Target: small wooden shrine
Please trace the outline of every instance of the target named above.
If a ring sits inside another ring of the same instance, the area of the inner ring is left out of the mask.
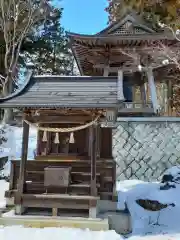
[[[13,160],[11,166],[10,186],[5,195],[8,199],[14,195],[16,214],[22,214],[25,209],[36,208],[51,208],[54,215],[58,215],[58,209],[88,211],[90,217],[96,217],[96,207],[98,200],[105,199],[112,200],[116,181],[116,164],[113,159],[112,148],[112,128],[115,124],[118,116],[151,116],[159,111],[154,75],[159,76],[154,68],[163,59],[153,60],[147,50],[151,48],[151,44],[160,40],[174,44],[171,36],[157,32],[143,23],[135,16],[127,15],[101,32],[92,36],[67,33],[73,53],[76,59],[81,76],[35,76],[31,72],[25,85],[15,93],[6,98],[0,100],[0,107],[21,109],[23,113],[23,134],[22,157],[21,161]],[[36,127],[38,132],[37,153],[34,161],[29,161],[27,157],[29,130],[30,126]],[[134,102],[133,86],[140,85],[140,102]],[[148,100],[146,87],[148,87],[151,101]],[[129,54],[136,54],[136,62]]]
[[[117,110],[117,79],[113,77],[108,78],[100,77],[90,77],[36,76],[32,74],[25,85],[16,93],[1,101],[1,106],[6,107],[20,108],[24,111],[23,122],[23,134],[22,157],[21,161],[13,160],[11,166],[10,188],[6,193],[6,197],[15,196],[16,214],[22,214],[24,209],[37,208],[49,208],[53,209],[53,215],[58,215],[58,209],[86,210],[89,211],[89,216],[96,217],[96,204],[99,199],[112,199],[115,180],[116,166],[112,156],[112,128],[101,128],[101,123],[112,122],[116,122]],[[36,127],[38,131],[38,136],[37,155],[34,161],[27,160],[28,139],[30,126]]]

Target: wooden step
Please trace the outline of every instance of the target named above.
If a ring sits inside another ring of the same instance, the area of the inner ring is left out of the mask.
[[[85,195],[86,196],[81,196],[65,194],[23,194],[21,198],[21,202],[22,206],[27,207],[34,207],[39,208],[37,207],[49,208],[53,208],[56,212],[57,214],[57,209],[89,209],[90,204],[93,200],[93,204],[96,205],[97,201],[99,198],[97,197]]]
[[[72,175],[80,175],[87,176],[91,176],[91,173],[89,172],[71,172]],[[96,173],[96,176],[100,176],[100,173]]]
[[[42,187],[43,187],[47,188],[44,186],[44,182],[36,182],[26,181],[26,186]],[[67,187],[79,187],[77,188],[86,187],[84,188],[90,187],[90,184],[83,184],[79,183],[81,184],[71,184]],[[97,187],[101,186],[99,185],[101,184],[97,184]],[[62,186],[58,187],[58,188],[62,188],[60,187]]]
[[[89,172],[73,172],[72,170],[71,174],[74,175],[75,174],[76,175],[80,175],[87,176],[88,174],[88,176],[92,174]],[[43,170],[41,171],[30,170],[30,172],[28,169],[27,173],[35,174],[39,174],[44,175],[44,171]],[[100,176],[100,173],[96,173],[97,176]]]
[[[72,182],[90,182],[91,178],[91,173],[89,172],[71,172],[71,178]],[[29,181],[39,182],[44,181],[44,171],[27,171],[26,174],[26,180]],[[100,173],[96,173],[97,182],[100,182]]]
[[[90,173],[91,169],[91,166],[76,166],[72,165],[71,168],[71,172],[88,173]],[[97,173],[102,173],[100,172],[104,173],[104,171],[106,175],[110,175],[111,176],[114,169],[114,167],[112,166],[104,166],[106,167],[101,166],[97,166],[96,169]],[[33,173],[38,172],[39,174],[43,174],[44,170],[44,166],[43,168],[40,166],[35,167],[37,168],[30,166],[32,167],[27,166],[27,173]],[[56,167],[60,167],[64,168],[69,166],[53,166]],[[18,169],[15,171],[19,171],[19,166]]]
[[[89,172],[71,172],[71,178],[72,182],[83,182],[90,183],[91,179],[91,173]],[[100,182],[100,173],[96,173],[97,184],[98,183]]]
[[[48,194],[44,193],[46,194],[23,194],[23,197],[26,198],[37,198],[46,199],[44,198],[53,199],[67,199],[82,200],[96,200],[101,199],[97,196],[93,196],[85,195],[82,196],[78,195],[60,194]]]
[[[89,195],[90,193],[90,188],[91,188],[90,184],[86,183],[74,184],[70,184],[67,188],[65,187],[60,187],[62,186],[56,187],[48,187],[50,188],[45,187],[43,182],[28,182],[27,180],[26,184],[26,188],[25,188],[26,193],[37,193],[41,194],[46,192],[47,191],[49,193],[64,193],[66,192],[70,194],[80,194]],[[97,184],[97,188],[100,188],[100,184]]]

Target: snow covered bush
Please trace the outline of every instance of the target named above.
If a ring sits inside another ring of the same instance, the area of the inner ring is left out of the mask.
[[[179,231],[180,213],[180,166],[175,166],[165,171],[161,178],[160,182],[144,182],[137,180],[127,180],[119,183],[118,190],[118,209],[123,210],[126,208],[129,210],[132,227],[132,233],[137,235],[138,234],[162,234]]]

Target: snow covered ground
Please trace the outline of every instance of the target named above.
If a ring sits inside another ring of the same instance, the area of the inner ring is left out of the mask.
[[[127,206],[131,214],[132,226],[132,233],[128,240],[168,240],[180,240],[180,179],[179,181],[180,174],[180,170],[177,166],[165,174],[172,174],[175,178],[173,183],[175,187],[167,190],[160,190],[161,183],[156,182],[152,183],[148,183],[136,180],[119,182],[117,185],[118,195],[119,199],[118,208],[124,210]],[[0,240],[20,240],[25,238],[28,239],[38,240],[41,238],[48,239],[52,237],[52,233],[54,240],[60,239],[64,240],[77,239],[82,239],[86,238],[88,240],[92,239],[94,240],[98,239],[109,240],[122,240],[124,238],[113,231],[99,232],[94,232],[87,230],[61,228],[53,228],[37,229],[25,228],[18,226],[13,226],[11,227],[0,227]],[[9,140],[3,148],[10,149],[8,155],[10,159],[19,159],[21,155],[22,129],[18,128],[14,128],[9,136]],[[137,204],[136,200],[140,198],[143,199],[157,200],[164,204],[172,204],[165,209],[155,212],[146,210]],[[33,152],[36,147],[36,129],[31,129],[30,133],[28,155],[28,159],[33,159],[34,155]],[[2,180],[0,182],[0,207],[4,207],[4,192],[8,187],[8,183]],[[5,173],[9,172],[9,168],[10,164],[7,164],[5,168]]]
[[[34,228],[26,228],[19,226],[14,226],[12,227],[4,227],[6,228],[1,227],[0,230],[0,239],[3,240],[25,240],[23,239],[30,240],[40,240],[38,239],[48,240],[52,238],[54,240],[70,240],[74,239],[81,240],[87,239],[85,240],[110,240],[108,239],[115,240],[120,240],[121,238],[120,236],[113,231],[103,231],[95,232],[87,230],[76,229],[64,228],[46,228],[42,229]]]
[[[9,183],[4,180],[0,180],[0,209],[4,208],[6,204],[4,196],[5,191],[8,190],[9,184]]]
[[[154,182],[144,182],[136,180],[134,181],[122,181],[117,184],[118,196],[119,201],[118,204],[118,208],[122,210],[128,208],[131,215],[132,231],[132,236],[141,236],[151,235],[152,239],[156,237],[156,239],[160,239],[159,236],[163,239],[180,239],[180,167],[176,166],[178,167],[173,167],[165,172],[164,174],[168,176],[173,176],[172,180],[168,181],[164,183]],[[139,199],[157,201],[162,204],[166,207],[158,211],[154,211],[146,210],[135,201]],[[168,186],[168,190],[167,188],[162,190],[162,187],[166,187]],[[136,239],[135,237],[131,237],[130,239]]]
[[[5,126],[6,135],[4,136],[9,140],[1,146],[0,147],[0,157],[7,156],[9,157],[9,161],[5,166],[3,173],[6,176],[8,176],[10,172],[10,161],[14,159],[16,159],[17,160],[21,158],[22,139],[22,128],[14,127],[10,127],[6,128]],[[34,158],[34,151],[36,148],[37,135],[37,131],[35,128],[31,128],[30,131],[29,139],[28,152],[28,160],[33,160]]]

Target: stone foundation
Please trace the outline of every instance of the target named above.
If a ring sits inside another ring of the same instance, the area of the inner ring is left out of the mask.
[[[117,129],[114,129],[113,136],[113,155],[117,164],[117,180],[137,179],[149,181],[153,180],[157,180],[163,173],[166,169],[172,166],[180,164],[180,122],[179,118],[158,118],[157,120],[152,118],[136,118],[129,118],[128,121],[119,121]]]

